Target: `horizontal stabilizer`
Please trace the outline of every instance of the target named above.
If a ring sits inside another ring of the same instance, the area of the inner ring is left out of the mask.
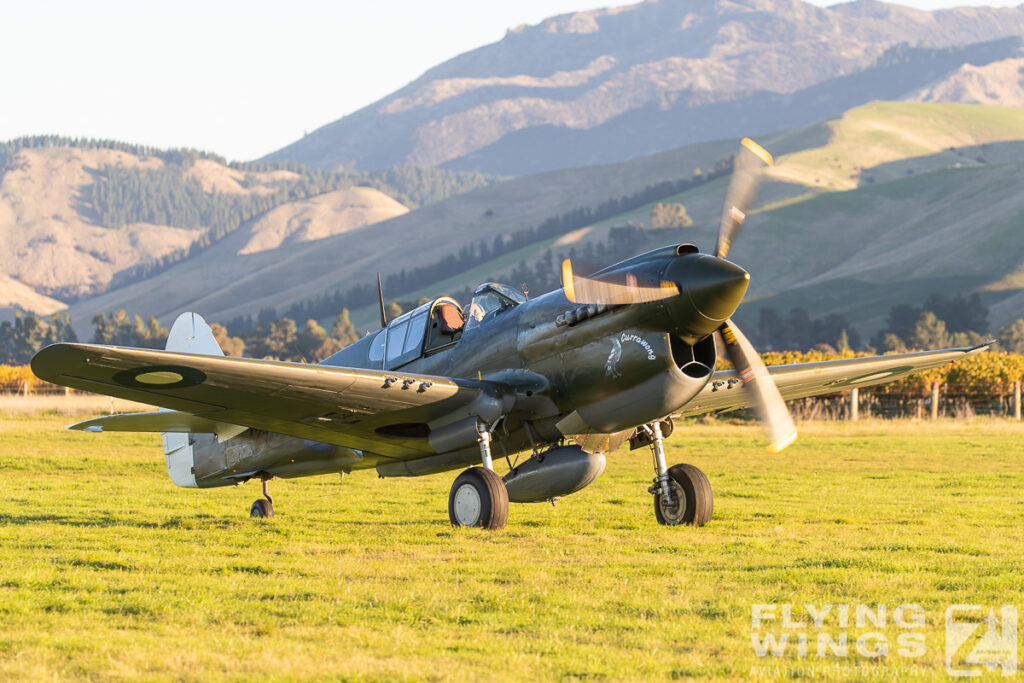
[[[220,441],[225,441],[245,431],[247,427],[212,420],[203,417],[172,410],[161,410],[149,412],[130,413],[100,417],[74,424],[67,427],[69,429],[92,432],[114,431],[135,432],[188,433],[215,433]]]

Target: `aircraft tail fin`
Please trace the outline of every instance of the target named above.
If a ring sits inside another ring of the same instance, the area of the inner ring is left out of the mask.
[[[174,322],[170,330],[166,345],[166,350],[188,353],[223,356],[224,352],[218,344],[210,327],[199,313],[187,312],[181,314]]]
[[[223,356],[224,352],[218,344],[210,327],[199,314],[191,312],[181,313],[172,325],[167,339],[166,350],[187,353]],[[179,486],[189,488],[197,487],[194,468],[197,446],[196,439],[190,427],[188,431],[172,431],[163,433],[162,437],[168,472],[173,482]],[[161,412],[171,412],[161,408]]]

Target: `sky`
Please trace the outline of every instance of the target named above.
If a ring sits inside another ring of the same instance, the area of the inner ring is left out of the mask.
[[[402,87],[433,66],[463,52],[501,39],[509,27],[535,23],[557,14],[610,5],[627,4],[626,0],[520,0],[502,3],[484,0],[270,1],[177,0],[168,3],[133,0],[0,0],[0,141],[35,133],[104,138],[163,147],[187,147],[216,152],[233,160],[251,160],[275,150]],[[1020,0],[907,0],[900,3],[928,10],[967,4],[1016,5]]]

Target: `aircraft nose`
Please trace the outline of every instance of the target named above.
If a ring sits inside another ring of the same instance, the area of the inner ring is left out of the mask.
[[[666,275],[678,284],[681,291],[676,317],[684,331],[685,336],[703,336],[712,332],[734,313],[741,302],[749,284],[749,273],[731,262],[706,254],[696,254],[677,259],[670,267]]]

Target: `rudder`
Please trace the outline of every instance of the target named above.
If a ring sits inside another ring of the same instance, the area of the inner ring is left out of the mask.
[[[169,351],[221,356],[225,355],[217,342],[211,328],[200,314],[192,312],[181,313],[170,329],[165,349]]]
[[[192,312],[181,313],[170,329],[166,345],[167,351],[208,355],[225,356],[217,342],[211,328],[199,314]],[[164,432],[162,437],[168,473],[173,482],[180,487],[197,488],[194,471],[194,439],[191,433],[174,433]]]

